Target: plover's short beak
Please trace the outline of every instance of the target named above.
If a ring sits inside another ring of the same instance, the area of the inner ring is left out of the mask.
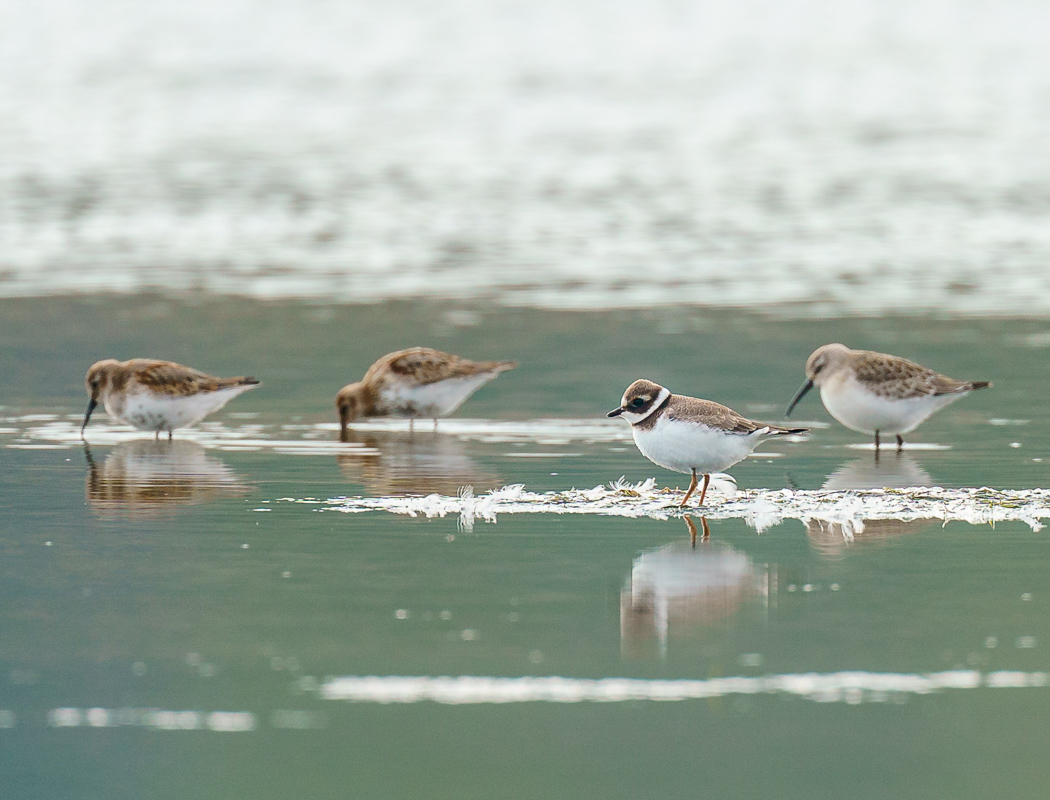
[[[615,417],[621,415],[625,410],[622,406],[607,413],[607,417]]]
[[[793,409],[802,398],[813,388],[814,384],[812,380],[807,380],[802,386],[789,405],[785,413],[785,418],[789,416]]]
[[[99,403],[96,399],[92,398],[89,402],[83,424],[82,425],[81,432],[82,436],[91,416],[92,413]]]

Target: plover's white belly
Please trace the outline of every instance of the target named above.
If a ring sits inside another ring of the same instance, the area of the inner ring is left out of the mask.
[[[690,474],[694,469],[699,473],[708,473],[721,471],[744,459],[762,439],[762,433],[742,434],[728,433],[699,424],[661,417],[651,429],[632,428],[634,439],[641,453],[656,464],[670,470]]]
[[[849,380],[835,385],[821,388],[821,399],[829,413],[842,424],[853,430],[873,435],[876,430],[884,434],[902,434],[910,432],[936,411],[962,397],[966,393],[899,399],[893,399],[875,394],[855,380]]]
[[[150,431],[170,431],[193,424],[225,405],[231,399],[255,385],[250,384],[225,388],[211,392],[203,392],[193,395],[175,396],[143,390],[125,396],[122,403],[119,398],[107,397],[104,404],[111,417],[120,419],[138,429]]]
[[[380,409],[385,415],[419,418],[435,418],[449,416],[482,385],[496,376],[495,371],[463,378],[449,379],[423,385],[392,384],[383,391],[379,403]]]

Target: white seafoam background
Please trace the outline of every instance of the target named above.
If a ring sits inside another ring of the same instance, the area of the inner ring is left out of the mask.
[[[362,301],[425,295],[494,298],[507,304],[601,307],[683,302],[746,306],[786,304],[797,313],[829,314],[935,310],[963,314],[1043,314],[1050,310],[1050,47],[1050,6],[1030,0],[921,1],[558,2],[554,0],[338,2],[4,0],[0,16],[0,297],[152,289]]]

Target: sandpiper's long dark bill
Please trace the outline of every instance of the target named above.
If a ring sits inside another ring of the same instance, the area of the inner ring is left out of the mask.
[[[258,385],[259,381],[251,377],[218,378],[176,363],[149,359],[132,359],[124,362],[108,359],[94,363],[88,371],[85,380],[89,401],[81,431],[82,435],[96,407],[101,403],[109,415],[138,429],[154,432],[159,439],[160,432],[168,432],[169,439],[175,429],[194,424],[223,406],[234,397]]]
[[[794,435],[807,432],[807,428],[786,428],[752,421],[725,406],[711,401],[673,394],[667,389],[651,381],[642,379],[631,384],[623,395],[620,406],[607,413],[609,417],[621,416],[631,423],[633,437],[641,453],[654,463],[670,470],[692,475],[690,486],[680,505],[685,505],[697,487],[697,475],[702,474],[704,479],[699,504],[703,504],[711,473],[722,471],[744,459],[764,440],[776,436]]]
[[[785,412],[785,418],[789,417],[795,407],[814,386],[813,380],[807,379],[793,398]]]
[[[359,418],[391,416],[411,419],[437,419],[451,414],[478,389],[501,373],[517,366],[514,361],[471,361],[452,354],[425,347],[414,347],[387,354],[372,364],[361,381],[349,384],[341,389],[336,398],[341,428],[345,435],[347,424]]]
[[[856,431],[874,435],[876,450],[880,445],[880,434],[896,435],[898,449],[904,445],[902,435],[911,432],[935,412],[975,390],[991,386],[991,382],[955,380],[901,357],[871,351],[853,350],[837,342],[820,347],[809,356],[806,365],[806,380],[787,408],[785,416],[789,415],[801,399],[815,386],[819,388],[822,401],[829,413],[844,426]]]

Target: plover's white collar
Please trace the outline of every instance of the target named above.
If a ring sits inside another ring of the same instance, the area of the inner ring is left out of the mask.
[[[631,422],[634,440],[641,453],[653,462],[668,469],[692,475],[690,486],[680,505],[684,506],[696,488],[698,474],[703,474],[704,482],[700,500],[702,506],[712,472],[720,472],[745,458],[763,440],[771,436],[804,433],[804,428],[789,429],[755,422],[718,403],[686,396],[674,395],[658,384],[642,379],[631,384],[624,394],[619,407],[609,412],[607,416],[622,416]]]

